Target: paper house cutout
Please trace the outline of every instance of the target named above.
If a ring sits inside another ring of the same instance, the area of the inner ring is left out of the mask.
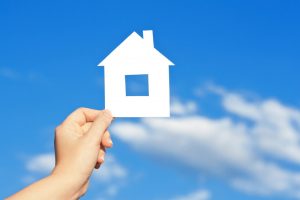
[[[169,74],[169,66],[174,65],[171,61],[154,48],[153,39],[153,33],[150,29],[146,31],[143,31],[143,39],[135,31],[129,36],[100,63],[98,66],[104,66],[105,101],[105,108],[110,110],[114,117],[170,117],[170,97]],[[149,96],[126,96],[126,85],[125,76],[128,75],[148,75],[148,90]]]

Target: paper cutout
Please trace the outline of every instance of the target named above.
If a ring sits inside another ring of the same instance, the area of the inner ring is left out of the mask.
[[[170,97],[169,74],[169,66],[174,65],[174,64],[154,48],[153,39],[153,34],[152,30],[148,30],[143,32],[143,39],[135,31],[126,39],[101,62],[98,66],[104,66],[105,99],[105,108],[111,111],[114,117],[170,117]],[[140,75],[148,75],[149,96],[126,96],[126,88],[125,75]]]

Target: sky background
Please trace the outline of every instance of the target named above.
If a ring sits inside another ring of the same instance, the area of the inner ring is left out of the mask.
[[[96,65],[134,31],[141,35],[143,30],[154,30],[154,46],[176,65],[170,69],[171,118],[116,119],[110,129],[115,146],[107,153],[106,163],[94,174],[89,191],[83,199],[101,200],[108,199],[183,200],[300,199],[300,77],[300,23],[300,1],[254,1],[125,1],[36,1],[0,1],[0,119],[1,125],[0,198],[10,195],[35,180],[48,174],[53,164],[53,130],[72,111],[78,107],[104,108],[104,70]],[[139,84],[132,84],[131,89],[139,90]]]

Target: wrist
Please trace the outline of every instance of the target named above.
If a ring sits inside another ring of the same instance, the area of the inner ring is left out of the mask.
[[[80,193],[81,185],[75,176],[72,176],[68,173],[57,173],[57,171],[53,171],[47,178],[57,184],[58,192],[60,194],[61,194],[62,199],[68,199],[72,200],[79,199],[79,197],[83,195],[83,194]]]

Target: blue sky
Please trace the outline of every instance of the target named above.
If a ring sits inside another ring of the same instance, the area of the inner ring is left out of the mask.
[[[74,109],[80,106],[102,109],[104,105],[103,70],[96,65],[134,30],[141,35],[144,29],[154,30],[154,46],[176,64],[170,68],[170,78],[172,102],[172,117],[168,119],[117,119],[111,129],[115,147],[107,153],[111,156],[103,169],[103,173],[95,176],[89,192],[83,199],[179,199],[183,200],[200,199],[283,199],[300,198],[296,191],[300,186],[300,116],[299,76],[300,72],[300,24],[300,1],[126,1],[40,1],[0,1],[0,107],[1,133],[0,198],[7,196],[48,172],[53,150],[53,129]],[[134,140],[141,134],[138,130],[143,130],[145,140]],[[177,130],[187,130],[179,133],[174,128],[178,124]],[[181,140],[188,146],[181,146]]]

